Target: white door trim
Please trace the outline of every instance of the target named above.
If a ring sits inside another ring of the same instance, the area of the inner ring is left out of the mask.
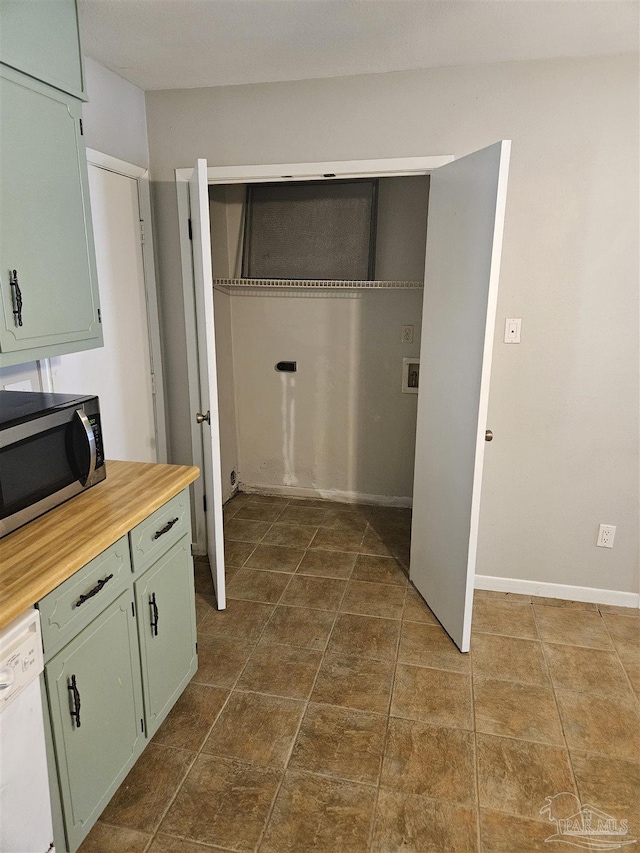
[[[309,163],[250,165],[242,166],[209,166],[207,172],[209,184],[230,183],[253,183],[292,180],[322,180],[328,177],[336,177],[342,179],[351,178],[404,176],[426,174],[454,159],[453,155],[438,155],[426,157],[393,158],[369,160],[332,161]],[[193,168],[176,169],[176,181],[188,181],[193,173]]]
[[[209,184],[276,182],[274,181],[325,179],[329,175],[342,179],[358,177],[386,177],[427,174],[455,159],[453,155],[435,155],[423,157],[318,162],[310,163],[250,165],[240,166],[209,166],[207,172]],[[202,429],[195,424],[195,413],[200,411],[200,397],[198,355],[195,331],[196,319],[193,271],[189,235],[189,206],[188,183],[194,171],[193,167],[175,169],[185,320],[192,462],[202,470],[203,462]],[[203,477],[193,483],[194,496],[193,513],[194,552],[200,555],[206,554],[206,525],[203,504]]]
[[[148,322],[155,418],[157,458],[159,462],[167,462],[168,455],[164,382],[160,338],[160,326],[154,256],[150,194],[149,171],[143,167],[132,164],[102,153],[93,149],[87,148],[86,153],[88,164],[134,179],[137,183],[139,204],[143,266]]]

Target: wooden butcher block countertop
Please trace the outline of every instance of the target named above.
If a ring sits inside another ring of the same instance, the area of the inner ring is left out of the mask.
[[[147,463],[108,461],[106,479],[0,540],[0,629],[29,608],[199,477],[197,467]]]

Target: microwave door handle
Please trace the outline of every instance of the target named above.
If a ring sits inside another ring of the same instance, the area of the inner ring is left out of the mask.
[[[75,413],[78,417],[84,429],[89,447],[90,459],[89,469],[86,478],[81,482],[83,486],[91,483],[96,468],[97,456],[95,436],[92,427],[86,414],[82,409],[78,409]]]

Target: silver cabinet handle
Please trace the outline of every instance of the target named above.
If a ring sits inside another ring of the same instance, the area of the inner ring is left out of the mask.
[[[493,432],[490,430],[486,430],[485,433],[485,441],[489,442],[493,440]]]
[[[210,424],[210,411],[208,410],[205,415],[200,412],[196,413],[196,423],[201,424],[205,421]]]

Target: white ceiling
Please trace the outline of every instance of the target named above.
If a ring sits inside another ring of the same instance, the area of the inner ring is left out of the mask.
[[[434,67],[544,58],[585,56],[638,50],[639,3],[635,0],[146,0],[144,0],[79,0],[84,53],[145,90],[183,88],[305,79]]]

